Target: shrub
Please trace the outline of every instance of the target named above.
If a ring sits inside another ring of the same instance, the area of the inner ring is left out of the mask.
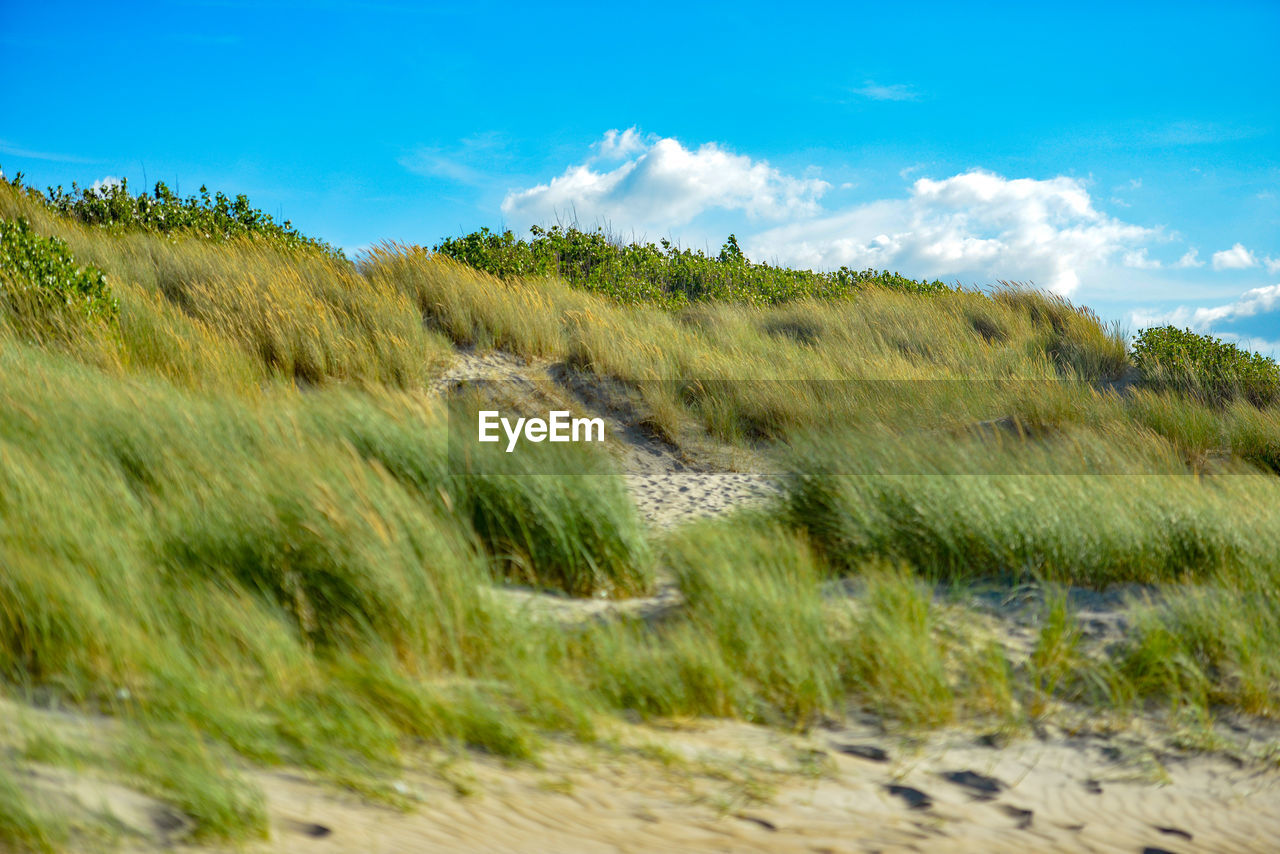
[[[0,294],[11,309],[22,306],[44,312],[64,308],[75,314],[92,319],[114,319],[118,313],[118,304],[108,288],[104,274],[95,268],[77,266],[64,241],[53,237],[42,237],[34,233],[25,218],[14,220],[0,219]]]
[[[1138,336],[1132,350],[1134,361],[1142,373],[1144,381],[1157,388],[1180,390],[1217,406],[1241,398],[1260,407],[1280,401],[1280,368],[1273,359],[1243,350],[1231,343],[1171,326],[1145,328]]]
[[[179,197],[162,182],[157,183],[152,194],[130,195],[126,180],[93,188],[82,188],[73,182],[71,192],[65,192],[61,186],[46,189],[45,203],[57,213],[89,225],[135,229],[167,234],[184,234],[219,241],[243,238],[262,241],[287,249],[315,249],[338,258],[344,257],[340,250],[321,240],[305,236],[293,228],[289,220],[279,224],[268,214],[253,207],[245,194],[238,194],[232,199],[220,191],[211,195],[206,186],[200,186],[199,196]]]
[[[664,239],[659,245],[615,242],[599,229],[593,232],[555,226],[548,230],[533,226],[531,241],[517,239],[510,230],[499,234],[486,228],[459,238],[446,238],[433,251],[499,277],[559,276],[576,287],[603,293],[627,303],[654,302],[676,307],[697,300],[722,299],[758,304],[770,304],[803,297],[843,298],[868,285],[916,293],[932,293],[947,290],[941,281],[916,281],[888,271],[855,271],[845,267],[830,273],[797,270],[749,261],[731,234],[719,254],[711,257],[698,250],[682,249]]]

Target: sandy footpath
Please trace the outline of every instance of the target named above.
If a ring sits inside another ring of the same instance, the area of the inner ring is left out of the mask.
[[[548,361],[532,362],[498,350],[480,354],[463,350],[453,365],[433,383],[432,390],[442,394],[468,386],[487,386],[534,401],[553,401],[558,390],[569,403],[592,417],[604,418],[612,449],[641,516],[653,526],[664,528],[692,519],[716,515],[747,504],[763,502],[779,494],[775,477],[738,471],[712,471],[686,458],[676,449],[627,422],[619,411],[573,393],[576,385],[562,368]]]
[[[641,516],[656,527],[670,527],[682,522],[716,515],[752,503],[760,503],[777,496],[778,490],[770,476],[742,473],[702,473],[672,472],[660,474],[628,474],[624,476]]]
[[[653,734],[669,752],[688,757],[689,768],[619,755],[602,758],[583,748],[555,752],[543,769],[508,768],[481,760],[469,768],[478,793],[463,798],[429,785],[423,791],[424,805],[414,814],[396,815],[338,802],[296,783],[280,801],[279,827],[319,823],[333,831],[322,840],[284,832],[275,851],[326,851],[794,851],[798,852],[941,851],[1004,852],[1051,851],[1141,852],[1274,851],[1280,836],[1280,773],[1218,757],[1180,758],[1153,750],[1146,740],[1056,737],[995,748],[978,745],[971,736],[941,735],[906,749],[871,729],[834,731],[801,740],[743,724],[718,724],[699,729]]]
[[[885,733],[872,717],[799,736],[744,723],[684,721],[667,725],[620,725],[600,745],[550,744],[536,765],[507,763],[479,755],[417,757],[394,785],[411,804],[408,810],[380,806],[288,769],[244,772],[265,793],[272,838],[243,850],[318,854],[366,852],[839,852],[906,851],[1012,852],[1273,852],[1280,840],[1280,770],[1256,731],[1221,723],[1219,736],[1234,745],[1212,754],[1185,752],[1141,721],[1117,733],[1073,734],[1057,729],[1009,741],[999,733],[944,731],[916,739]],[[77,772],[28,763],[19,777],[37,798],[72,815],[111,812],[121,830],[121,851],[195,850],[179,843],[187,822],[171,809],[129,788]],[[73,727],[110,733],[112,721],[81,719]],[[50,713],[25,712],[27,722]],[[66,730],[66,718],[49,725]]]

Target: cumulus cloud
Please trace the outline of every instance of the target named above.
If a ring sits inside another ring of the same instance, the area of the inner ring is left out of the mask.
[[[1135,225],[1098,209],[1084,180],[1063,176],[1044,179],[1010,178],[979,169],[941,178],[921,177],[911,182],[900,196],[847,204],[843,193],[822,205],[831,186],[812,172],[789,174],[764,161],[733,152],[714,142],[694,147],[632,128],[608,131],[585,152],[582,161],[548,181],[508,192],[501,208],[512,225],[544,224],[571,219],[589,224],[605,222],[618,232],[666,233],[683,240],[716,239],[733,230],[749,257],[803,268],[833,269],[841,266],[898,270],[909,276],[988,284],[998,279],[1030,282],[1065,295],[1076,294],[1085,282],[1095,286],[1152,285],[1154,271],[1186,270],[1207,266],[1192,247],[1176,260],[1160,257],[1153,244],[1171,239],[1162,229]],[[1257,260],[1239,245],[1212,258],[1215,269],[1237,252]],[[1126,187],[1137,190],[1141,179],[1132,179]]]
[[[1268,255],[1263,262],[1268,272],[1273,274],[1280,273],[1280,258],[1274,258]]]
[[[1235,322],[1280,310],[1280,284],[1250,289],[1235,301],[1217,306],[1192,308],[1181,306],[1169,311],[1150,311],[1133,313],[1132,318],[1136,325],[1143,326],[1170,324],[1203,332],[1221,324]]]
[[[1122,258],[1122,262],[1124,266],[1136,269],[1160,269],[1163,265],[1159,260],[1150,258],[1146,246],[1142,248],[1125,252]]]
[[[1131,253],[1130,262],[1152,265],[1139,244],[1158,235],[1156,230],[1125,223],[1097,211],[1082,181],[1067,177],[1047,179],[1008,179],[990,172],[976,170],[940,180],[918,179],[906,198],[875,201],[806,222],[773,228],[743,243],[749,255],[813,268],[866,267],[899,269],[912,275],[1028,280],[1066,295],[1078,289],[1082,272],[1106,265],[1121,253]]]
[[[614,160],[625,159],[645,151],[651,141],[643,138],[635,126],[620,132],[615,129],[608,130],[601,140],[594,144],[598,158],[605,160]]]
[[[507,194],[501,209],[511,219],[529,223],[550,222],[569,214],[588,221],[601,219],[632,227],[650,227],[662,230],[686,224],[704,212],[716,210],[741,212],[751,219],[789,220],[817,214],[819,198],[831,187],[824,180],[786,175],[766,162],[731,152],[712,142],[691,150],[673,138],[643,138],[633,129],[609,132],[594,146],[596,154],[590,161],[571,167],[550,182]],[[615,167],[602,166],[596,161],[624,161]]]
[[[1178,261],[1173,264],[1174,267],[1182,269],[1198,268],[1204,266],[1204,262],[1198,259],[1198,249],[1192,248],[1181,257]]]
[[[1252,252],[1248,250],[1240,243],[1236,243],[1230,249],[1216,252],[1212,256],[1212,265],[1214,270],[1248,269],[1258,265],[1258,261]]]
[[[868,79],[863,86],[853,90],[855,94],[872,100],[885,101],[903,101],[918,100],[919,94],[911,87],[904,84],[880,84]]]
[[[112,191],[113,189],[122,185],[121,179],[115,176],[107,175],[100,179],[94,181],[93,185],[89,189],[93,194],[105,195]]]

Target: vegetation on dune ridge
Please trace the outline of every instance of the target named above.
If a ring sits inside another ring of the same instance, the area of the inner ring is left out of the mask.
[[[119,230],[143,230],[161,234],[189,235],[216,241],[244,239],[266,242],[286,249],[312,249],[343,259],[342,252],[324,241],[306,236],[297,231],[289,220],[279,223],[270,215],[253,207],[246,194],[238,194],[233,199],[221,192],[212,193],[202,184],[198,196],[179,197],[163,182],[157,182],[152,192],[134,195],[129,192],[127,178],[116,182],[84,188],[73,182],[71,191],[65,191],[61,185],[48,188],[42,200],[52,211],[84,224]],[[23,173],[17,173],[8,184],[38,198],[39,191],[22,186]]]
[[[1239,349],[1235,344],[1171,326],[1142,329],[1133,346],[1133,360],[1150,385],[1188,393],[1207,402],[1220,405],[1236,399],[1243,399],[1261,407],[1280,401],[1280,368],[1273,359]]]
[[[92,319],[114,320],[118,313],[118,302],[111,294],[101,270],[77,266],[64,241],[54,237],[41,237],[33,233],[27,219],[20,218],[16,220],[0,220],[0,291],[11,312],[65,310]]]
[[[0,686],[12,698],[111,714],[123,733],[114,749],[74,745],[34,728],[21,745],[0,744],[4,761],[83,762],[166,800],[190,820],[192,840],[256,838],[268,830],[261,793],[237,770],[248,763],[300,765],[373,798],[409,804],[389,783],[422,744],[530,759],[548,732],[588,740],[618,716],[721,715],[801,729],[864,705],[908,727],[965,721],[1005,727],[1040,721],[1075,703],[1099,719],[1163,706],[1280,716],[1280,479],[1280,408],[1264,394],[1270,367],[1185,334],[1148,333],[1135,354],[1144,382],[1123,398],[1107,389],[1132,363],[1120,331],[1064,300],[1027,289],[920,292],[864,281],[835,301],[806,290],[782,301],[714,298],[716,285],[678,299],[639,297],[636,282],[579,288],[564,275],[491,275],[439,253],[385,244],[357,264],[285,243],[89,224],[8,183],[0,184],[0,228],[57,275],[43,283],[119,301],[113,320],[71,312],[0,303]],[[791,455],[781,503],[661,533],[644,528],[610,462],[576,446],[482,460],[486,476],[451,462],[445,406],[425,390],[459,345],[502,348],[622,393],[645,428],[679,445],[689,436]],[[991,579],[1062,586],[1159,585],[1163,596],[1140,609],[1132,631],[1104,658],[1082,653],[1066,606],[1049,606],[1029,660],[1002,646],[972,611],[941,601],[936,590]],[[571,595],[628,596],[650,590],[658,569],[677,583],[685,604],[660,622],[625,619],[560,626],[510,604],[495,588],[508,581]],[[0,846],[46,851],[74,845],[84,829],[28,801],[21,775],[0,767]],[[727,252],[718,269],[757,269]],[[583,475],[537,475],[558,463]],[[20,264],[5,262],[5,288]]]
[[[807,297],[828,299],[846,297],[869,285],[912,293],[938,293],[949,289],[940,281],[918,281],[887,271],[855,271],[845,267],[830,273],[807,271],[749,261],[731,234],[717,256],[709,256],[700,250],[682,248],[669,241],[625,244],[606,235],[602,229],[592,231],[556,226],[547,229],[531,227],[531,240],[517,239],[510,229],[499,234],[486,228],[457,238],[446,238],[433,248],[435,252],[501,278],[558,277],[579,288],[607,295],[626,303],[650,302],[672,307],[702,300],[732,300],[755,304],[770,304]]]

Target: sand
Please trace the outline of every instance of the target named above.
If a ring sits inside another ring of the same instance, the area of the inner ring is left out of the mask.
[[[1220,734],[1235,746],[1212,753],[1183,751],[1143,721],[1130,722],[1121,733],[1070,733],[1057,729],[1006,742],[1002,735],[949,730],[916,739],[884,732],[877,719],[854,717],[854,723],[798,736],[744,723],[680,721],[665,726],[621,724],[601,745],[551,744],[536,767],[472,755],[421,754],[394,784],[412,805],[408,811],[377,805],[292,770],[245,770],[265,794],[271,825],[270,841],[248,845],[247,851],[317,853],[454,851],[517,852],[779,851],[783,852],[957,851],[962,852],[1270,852],[1280,840],[1280,771],[1264,744],[1276,734],[1222,724]],[[182,815],[133,789],[78,771],[27,764],[19,777],[36,796],[72,814],[113,813],[123,831],[123,851],[192,850],[179,842],[188,825]],[[25,724],[109,734],[114,722],[27,710]]]

